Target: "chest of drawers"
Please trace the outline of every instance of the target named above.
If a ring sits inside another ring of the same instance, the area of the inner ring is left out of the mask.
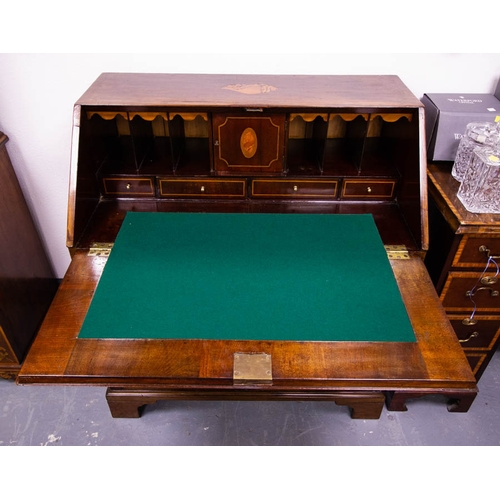
[[[437,165],[430,165],[428,170],[430,199],[429,209],[430,217],[430,246],[425,262],[456,334],[478,381],[500,343],[500,288],[498,263],[500,265],[500,216],[492,214],[474,214],[467,211],[456,196],[459,184],[450,174],[452,165],[445,163]]]

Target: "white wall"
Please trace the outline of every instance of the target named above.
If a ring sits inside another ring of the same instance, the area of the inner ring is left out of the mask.
[[[62,277],[69,263],[69,254],[65,246],[72,110],[73,104],[101,72],[178,72],[201,73],[368,74],[397,74],[418,98],[428,92],[493,93],[500,76],[500,54],[400,53],[389,54],[365,53],[301,53],[267,54],[235,53],[214,54],[210,53],[148,54],[58,53],[36,54],[0,53],[0,128],[10,139],[7,146],[13,164],[58,278]],[[93,26],[86,26],[85,30],[92,30]]]

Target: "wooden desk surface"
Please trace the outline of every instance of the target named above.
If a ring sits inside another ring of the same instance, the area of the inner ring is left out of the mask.
[[[74,384],[131,387],[143,386],[160,387],[212,387],[216,385],[231,389],[233,385],[233,352],[267,352],[273,356],[273,390],[306,387],[429,391],[429,393],[458,390],[476,394],[476,385],[469,366],[447,319],[421,259],[416,257],[403,261],[390,261],[417,338],[417,343],[337,342],[296,342],[183,340],[119,340],[79,339],[78,335],[106,261],[106,257],[89,257],[86,251],[77,251],[49,312],[18,378],[18,384]]]

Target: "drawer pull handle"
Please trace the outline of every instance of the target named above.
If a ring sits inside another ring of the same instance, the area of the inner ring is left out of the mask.
[[[490,292],[491,297],[497,297],[499,294],[500,293],[496,290],[494,290],[490,287],[480,287],[475,290],[470,290],[466,292],[466,296],[470,297],[475,296],[476,292],[483,290],[486,290]]]
[[[489,248],[484,245],[482,245],[479,247],[479,251],[482,252],[486,253],[487,258],[490,259],[490,258],[493,259],[500,260],[500,255],[495,256],[491,256],[490,254],[491,252]]]
[[[132,186],[131,185],[130,183],[127,183],[126,188],[128,190],[130,190]]]
[[[296,193],[298,191],[298,187],[299,186],[295,185],[294,184],[293,189]]]
[[[205,192],[205,186],[201,186],[201,192]]]
[[[372,192],[372,188],[371,187],[367,187],[367,192],[370,193]]]
[[[478,284],[491,284],[497,281],[497,277],[500,273],[500,269],[494,257],[489,255],[489,250],[486,246],[482,245],[479,249],[488,253],[488,259],[484,269],[473,288],[466,292],[466,296],[468,296],[474,307],[470,317],[468,321],[473,321],[474,316],[477,310],[477,305],[473,298],[476,292],[482,290],[488,290],[491,297],[496,297],[499,295],[499,291],[494,290],[490,287],[485,287],[485,286],[477,288]],[[496,272],[494,276],[484,276],[488,270],[490,263],[494,264],[496,268]]]
[[[475,331],[470,334],[468,338],[464,339],[459,339],[460,344],[461,343],[465,343],[469,341],[474,338],[478,337],[479,336],[479,332]]]

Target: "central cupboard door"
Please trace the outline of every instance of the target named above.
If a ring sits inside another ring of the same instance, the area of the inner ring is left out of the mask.
[[[215,171],[219,173],[233,173],[250,174],[254,172],[259,173],[279,173],[283,171],[285,134],[285,114],[273,113],[256,113],[247,114],[214,114],[212,118],[214,143],[214,163]]]

